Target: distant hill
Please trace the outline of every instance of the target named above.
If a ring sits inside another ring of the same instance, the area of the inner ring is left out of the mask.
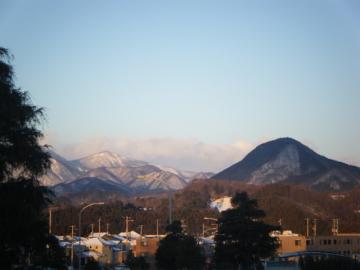
[[[342,190],[352,188],[360,183],[360,168],[327,158],[318,154],[303,144],[291,138],[281,138],[260,145],[248,154],[244,159],[213,176],[212,179],[234,180],[257,185],[283,182],[290,183],[303,184],[312,188],[323,191],[332,190]]]
[[[237,192],[246,191],[250,197],[257,199],[260,207],[266,212],[266,222],[273,224],[279,224],[280,219],[283,229],[289,229],[299,233],[305,233],[305,218],[309,218],[310,220],[317,219],[318,223],[317,232],[322,235],[327,235],[331,233],[332,219],[337,218],[340,220],[340,232],[344,233],[355,232],[359,232],[360,214],[360,186],[357,186],[352,189],[339,192],[321,192],[302,185],[283,183],[260,185],[252,185],[246,184],[240,181],[233,181],[209,179],[207,180],[195,180],[182,190],[178,191],[174,205],[181,209],[193,209],[195,204],[197,209],[208,209],[212,206],[210,202],[218,202],[229,196],[233,196]],[[210,212],[205,214],[209,216]]]
[[[120,193],[124,195],[132,195],[150,193],[171,190],[178,190],[183,188],[194,179],[199,177],[208,178],[214,174],[203,172],[194,172],[178,170],[170,167],[152,164],[147,162],[123,157],[115,153],[107,151],[96,153],[80,159],[74,160],[67,160],[51,150],[51,167],[47,174],[43,176],[40,180],[43,185],[50,186],[58,195],[69,194],[77,194],[83,192],[96,191]]]

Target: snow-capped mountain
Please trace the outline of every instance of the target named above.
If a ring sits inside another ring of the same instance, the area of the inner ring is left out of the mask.
[[[72,161],[72,163],[78,165],[78,166],[89,170],[89,169],[93,169],[101,167],[105,167],[109,168],[114,167],[135,167],[142,166],[147,164],[147,162],[131,159],[118,155],[118,154],[107,151],[103,151],[103,152],[93,154],[89,156],[76,160]]]
[[[73,181],[82,175],[83,169],[76,166],[70,161],[68,161],[64,158],[52,151],[50,151],[51,159],[50,157],[51,164],[51,168],[46,175],[42,176],[40,180],[42,184],[48,186],[52,186],[61,183],[65,183]]]
[[[250,184],[265,184],[283,182],[300,184],[304,184],[319,190],[339,190],[351,188],[360,183],[360,168],[327,158],[318,154],[306,146],[291,138],[282,138],[259,145],[252,151],[241,161],[213,176],[214,179],[235,180]]]
[[[51,156],[51,168],[47,174],[41,178],[41,184],[54,187],[55,192],[75,192],[78,188],[78,191],[87,190],[89,186],[99,188],[102,180],[105,190],[114,185],[118,185],[118,188],[114,189],[123,191],[127,189],[132,193],[152,191],[176,190],[184,188],[188,182],[199,176],[206,176],[210,173],[183,172],[174,168],[158,165],[154,165],[147,162],[123,157],[117,154],[107,151],[103,151],[80,159],[69,161],[54,152],[50,152]],[[96,180],[96,184],[91,182]]]
[[[215,174],[211,172],[198,172],[183,170],[179,170],[171,167],[160,165],[153,165],[159,168],[161,170],[169,172],[177,175],[181,178],[188,183],[195,179],[206,179],[210,178]]]

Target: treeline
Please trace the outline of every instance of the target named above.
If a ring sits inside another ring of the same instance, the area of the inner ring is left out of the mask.
[[[147,208],[140,204],[126,203],[119,201],[106,203],[105,205],[88,208],[82,215],[82,231],[84,235],[89,234],[93,226],[95,232],[99,232],[99,219],[102,232],[109,230],[109,233],[118,233],[125,230],[125,220],[126,216],[130,217],[129,230],[140,231],[140,226],[142,226],[143,234],[156,234],[157,222],[159,226],[159,234],[165,233],[165,228],[168,224],[169,211],[168,210],[168,199],[162,199],[158,207]],[[216,210],[186,206],[183,208],[174,207],[172,217],[182,221],[186,232],[199,236],[202,232],[203,217],[217,217]],[[52,232],[59,235],[71,234],[71,225],[75,225],[75,235],[77,235],[78,223],[78,214],[81,207],[67,206],[52,211]]]
[[[284,229],[288,229],[298,233],[305,234],[305,218],[317,219],[317,234],[331,234],[331,219],[340,218],[340,232],[357,232],[360,221],[360,215],[355,211],[359,204],[358,189],[342,193],[339,199],[332,199],[329,193],[321,193],[299,185],[276,184],[264,186],[252,186],[233,181],[205,180],[196,180],[184,189],[173,194],[173,219],[183,220],[186,229],[190,234],[199,235],[202,231],[203,217],[217,217],[219,213],[209,208],[209,202],[213,199],[223,196],[232,196],[237,192],[245,191],[258,200],[260,206],[267,214],[265,221],[271,224],[281,224]],[[130,216],[134,221],[131,225],[132,229],[139,230],[139,226],[143,225],[143,232],[149,234],[156,233],[156,220],[159,220],[160,232],[163,232],[168,221],[168,197],[167,193],[130,198],[102,193],[98,197],[93,192],[90,198],[83,194],[79,195],[82,201],[92,201],[96,199],[108,201],[106,205],[89,209],[85,211],[83,216],[84,232],[90,232],[91,228],[88,224],[95,224],[96,232],[98,228],[98,219],[101,218],[102,230],[106,230],[106,223],[109,223],[110,232],[118,232],[125,229],[124,216]],[[64,198],[59,201],[64,208],[54,212],[53,232],[61,234],[69,233],[69,225],[77,225],[77,215],[80,208],[72,206],[69,202],[74,202],[74,198]],[[144,212],[143,208],[149,209]]]

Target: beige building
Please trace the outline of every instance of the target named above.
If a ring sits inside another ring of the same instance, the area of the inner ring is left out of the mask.
[[[339,233],[332,235],[326,236],[322,236],[310,237],[307,241],[307,251],[320,251],[331,252],[340,254],[345,255],[351,255],[360,254],[360,233]]]
[[[279,243],[279,247],[277,251],[278,255],[283,255],[287,253],[293,253],[297,252],[306,251],[306,237],[299,234],[296,234],[289,230],[286,230],[282,232],[275,232],[271,235],[277,238]]]
[[[158,237],[142,237],[136,240],[136,246],[133,247],[134,256],[138,257],[139,256],[149,257],[150,256],[154,256],[157,250],[159,244],[160,238]]]
[[[278,238],[279,243],[280,245],[277,251],[278,255],[284,255],[290,253],[294,253],[304,251],[318,251],[334,253],[351,256],[360,254],[360,233],[339,233],[332,235],[311,237],[307,238],[299,234],[292,233],[291,231],[285,231],[281,232],[274,232],[271,236]]]

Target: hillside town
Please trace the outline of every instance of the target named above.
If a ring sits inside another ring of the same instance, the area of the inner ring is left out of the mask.
[[[122,270],[131,269],[126,265],[127,257],[130,252],[136,257],[143,257],[149,265],[149,269],[156,269],[155,256],[160,240],[166,236],[158,234],[150,235],[143,235],[140,233],[132,230],[127,232],[121,232],[117,234],[111,234],[107,232],[93,232],[86,236],[81,237],[72,235],[56,236],[60,246],[64,249],[69,265],[69,269],[79,269],[77,267],[86,265],[89,260],[94,260],[98,262],[101,268],[106,267],[106,269]],[[312,232],[307,235],[298,234],[288,230],[278,231],[271,232],[271,236],[277,239],[279,246],[276,251],[276,256],[263,261],[264,265],[269,269],[283,269],[281,267],[289,267],[286,269],[298,269],[299,258],[307,255],[324,256],[340,256],[349,257],[360,260],[360,233],[341,233],[337,231],[335,220],[333,234],[325,235],[316,235],[315,227],[312,228]],[[206,259],[206,263],[210,265],[214,255],[215,247],[215,243],[214,238],[216,231],[209,228],[209,234],[204,231],[204,235],[196,237],[197,242],[201,248]]]
[[[360,0],[275,1],[201,0],[109,0],[103,1],[75,0],[0,0],[0,270],[360,270],[360,75]]]

